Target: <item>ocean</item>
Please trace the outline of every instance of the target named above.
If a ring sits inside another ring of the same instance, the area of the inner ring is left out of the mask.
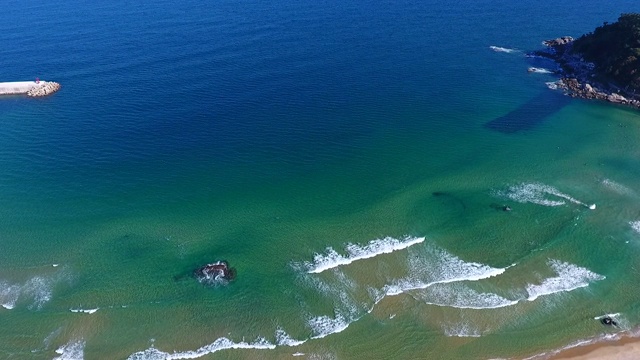
[[[585,341],[613,338],[640,326],[640,206],[640,113],[629,108],[570,98],[546,87],[556,75],[526,72],[529,65],[554,70],[553,63],[525,57],[526,52],[542,48],[541,40],[585,33],[625,12],[639,11],[635,1],[600,2],[575,0],[524,2],[502,0],[361,2],[316,1],[79,1],[53,2],[7,0],[0,13],[1,81],[49,80],[61,83],[62,89],[48,98],[0,97],[0,358],[17,359],[543,359],[555,351]],[[235,281],[200,282],[192,275],[195,268],[223,259],[238,271]],[[606,327],[598,319],[610,315],[618,326]]]

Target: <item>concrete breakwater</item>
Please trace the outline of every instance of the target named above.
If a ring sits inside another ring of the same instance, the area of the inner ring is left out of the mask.
[[[0,95],[17,95],[24,94],[31,97],[40,97],[49,95],[59,90],[61,86],[59,83],[48,81],[24,81],[22,82],[4,82],[0,83]]]

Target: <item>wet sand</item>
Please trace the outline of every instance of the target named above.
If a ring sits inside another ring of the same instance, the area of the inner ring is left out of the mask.
[[[640,359],[640,337],[625,336],[618,340],[605,341],[563,350],[549,359],[554,360],[565,360],[569,359],[574,360],[631,360]]]

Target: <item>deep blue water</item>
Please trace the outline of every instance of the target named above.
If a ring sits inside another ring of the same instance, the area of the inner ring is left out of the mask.
[[[281,309],[277,298],[293,279],[286,261],[349,242],[363,243],[376,237],[430,234],[453,249],[476,246],[458,241],[494,227],[495,212],[460,216],[459,201],[451,199],[432,209],[430,194],[451,189],[455,197],[472,197],[470,204],[486,202],[487,186],[505,186],[503,173],[523,181],[546,177],[546,164],[605,163],[601,158],[584,156],[581,140],[601,132],[602,106],[568,99],[545,88],[552,75],[527,75],[523,52],[540,48],[542,39],[585,33],[625,12],[639,10],[636,1],[603,2],[568,0],[531,3],[506,0],[358,2],[340,1],[159,1],[143,3],[117,0],[92,2],[72,0],[63,3],[6,0],[0,12],[0,46],[3,52],[0,81],[49,80],[61,83],[62,91],[41,100],[16,96],[0,98],[0,285],[23,283],[53,262],[67,265],[70,281],[55,285],[50,304],[36,309],[21,297],[13,311],[0,308],[0,343],[7,341],[5,353],[19,357],[36,348],[45,359],[61,344],[85,338],[87,359],[103,353],[120,358],[146,348],[153,337],[159,349],[196,349],[227,333],[244,336],[240,318],[258,318],[246,331],[249,337],[272,325],[268,320],[295,311]],[[148,285],[144,279],[158,263],[171,263],[158,279],[171,278],[215,252],[264,273],[254,272],[237,297],[246,300],[235,315],[220,309],[212,321],[232,324],[215,335],[199,337],[202,324],[196,319],[179,326],[184,338],[158,335],[160,328],[128,315],[112,314],[80,324],[62,317],[70,306],[107,306],[94,299],[113,291],[111,303],[167,301],[167,322],[177,322],[208,293],[184,294],[170,285]],[[407,358],[423,351],[416,334],[435,334],[435,345],[448,346],[440,331],[413,324],[409,310],[401,326],[388,329]],[[590,332],[584,332],[515,349],[493,340],[478,346],[483,357],[531,354],[562,346]],[[629,149],[617,149],[610,157],[620,179],[637,166],[622,155]],[[556,137],[566,123],[583,116],[593,125],[570,134],[567,142]],[[547,175],[586,197],[585,184],[563,179],[559,165]],[[118,286],[93,274],[106,269],[132,278]],[[512,255],[506,250],[480,256],[508,267]],[[340,344],[337,351],[364,338],[368,330],[358,327]],[[573,162],[552,151],[565,143],[576,144]],[[465,343],[451,357],[462,358],[477,351]],[[121,330],[142,322],[146,324],[128,340]],[[21,338],[32,324],[39,324],[32,342]],[[179,239],[180,244],[156,247],[155,239]],[[51,345],[43,340],[59,328],[75,336],[52,336]],[[527,238],[517,259],[538,245]],[[488,46],[515,48],[514,54],[492,52]],[[616,120],[637,116],[617,108]],[[251,291],[251,285],[267,292],[264,298]],[[584,177],[602,175],[589,167]],[[502,346],[506,350],[494,353],[486,349]],[[134,259],[143,258],[139,274]]]

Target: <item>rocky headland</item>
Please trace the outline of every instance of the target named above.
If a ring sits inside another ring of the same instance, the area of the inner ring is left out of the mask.
[[[549,88],[562,90],[569,96],[579,98],[604,100],[612,103],[628,105],[640,109],[640,51],[640,14],[622,14],[616,23],[610,24],[606,23],[591,33],[584,35],[576,40],[569,36],[544,41],[545,49],[533,52],[527,55],[550,59],[556,62],[560,69],[556,72],[562,76],[558,81],[549,84]]]

